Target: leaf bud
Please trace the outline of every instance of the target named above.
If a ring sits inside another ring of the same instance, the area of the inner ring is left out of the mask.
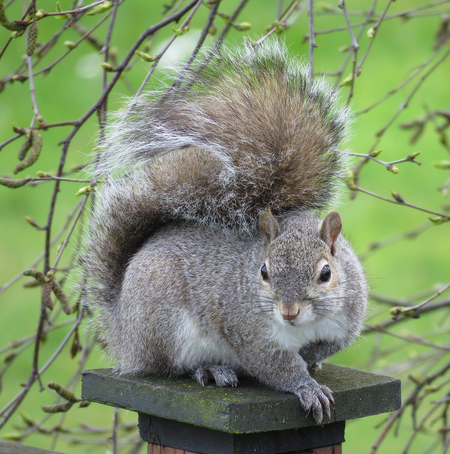
[[[450,161],[447,161],[443,160],[441,161],[433,162],[432,165],[437,168],[445,170],[450,170]]]
[[[100,14],[112,8],[113,4],[111,1],[106,1],[98,5],[86,14],[87,16],[91,16],[95,15]]]
[[[438,391],[440,389],[437,387],[428,385],[423,388],[425,392],[430,393]]]
[[[396,166],[391,165],[387,165],[386,168],[386,169],[394,174],[398,174],[399,170]]]
[[[400,203],[404,203],[404,200],[400,194],[392,190],[391,192],[393,197],[396,201]]]
[[[74,43],[70,41],[65,41],[63,44],[70,49],[73,49],[77,47],[78,46]]]
[[[393,307],[395,308],[391,308],[389,312],[391,314],[389,315],[395,316],[399,315],[401,313],[401,309],[398,307]]]
[[[172,28],[173,32],[178,36],[181,36],[185,34],[189,31],[189,26],[185,26],[184,28],[178,29]]]
[[[430,217],[428,218],[433,224],[437,225],[441,225],[442,224],[450,221],[450,217],[446,217],[438,216],[440,217],[436,217],[432,218]]]
[[[415,159],[417,156],[421,154],[421,152],[420,151],[416,151],[418,152],[410,153],[407,157],[407,159],[411,161]]]
[[[24,30],[20,30],[18,31],[13,31],[11,34],[11,38],[14,39],[19,37],[23,35],[25,31]]]
[[[348,170],[347,174],[344,180],[348,188],[352,190],[356,190],[355,183],[355,178],[354,173],[352,170]]]
[[[25,128],[17,127],[13,122],[12,128],[13,126],[13,131],[19,134],[25,134],[27,130]]]
[[[74,195],[79,196],[89,194],[94,189],[91,185],[84,187],[79,189],[77,193]]]
[[[327,11],[334,11],[335,9],[333,5],[326,3],[321,3],[318,5],[322,10]]]
[[[252,25],[248,22],[244,22],[239,24],[238,25],[238,29],[242,31],[247,31],[251,29],[252,27]]]
[[[35,221],[30,217],[28,216],[26,216],[24,217],[27,222],[34,227],[37,228],[39,227]]]
[[[219,12],[216,14],[223,18],[226,24],[229,24],[230,22],[230,16],[228,14],[220,12]]]
[[[368,155],[374,158],[378,156],[382,151],[382,149],[377,150],[373,151]]]
[[[157,57],[155,56],[150,56],[147,54],[143,52],[136,50],[135,53],[143,60],[147,62],[153,62],[155,61]]]
[[[353,78],[353,73],[352,73],[344,79],[339,85],[342,86],[350,86],[352,82]]]
[[[105,62],[103,63],[100,64],[100,65],[105,71],[110,72],[114,72],[114,68],[109,64]]]
[[[285,31],[287,27],[285,22],[283,20],[282,22],[276,21],[275,23],[276,35],[279,36]]]

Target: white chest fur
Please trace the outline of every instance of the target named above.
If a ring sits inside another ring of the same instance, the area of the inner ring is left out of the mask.
[[[303,347],[310,343],[320,341],[333,341],[343,339],[346,335],[343,315],[334,315],[333,319],[321,317],[315,320],[311,320],[306,323],[297,323],[291,324],[285,320],[280,316],[276,316],[273,321],[273,326],[272,339],[285,349],[297,352]]]
[[[183,316],[183,321],[182,328],[177,335],[176,345],[181,347],[175,362],[178,367],[183,369],[195,367],[202,364],[206,365],[211,364],[225,364],[234,367],[239,365],[236,357],[224,340],[219,335],[209,334],[206,336],[201,334],[198,324],[189,317],[186,312]]]

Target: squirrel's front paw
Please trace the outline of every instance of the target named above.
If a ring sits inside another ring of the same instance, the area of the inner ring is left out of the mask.
[[[302,407],[307,411],[307,416],[312,411],[313,418],[319,425],[323,420],[325,416],[331,422],[331,406],[334,406],[334,399],[331,390],[327,387],[314,382],[299,387],[295,393],[299,398]]]
[[[216,385],[221,387],[225,386],[229,386],[236,387],[238,384],[238,379],[236,374],[232,368],[228,366],[222,365],[203,365],[197,367],[193,374],[193,378],[197,381],[204,387],[212,378],[215,381]]]

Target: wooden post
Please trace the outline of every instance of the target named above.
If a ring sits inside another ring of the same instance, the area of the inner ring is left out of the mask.
[[[341,454],[346,420],[397,410],[400,405],[400,381],[396,379],[348,368],[325,364],[322,370],[313,374],[316,380],[332,389],[336,403],[331,421],[317,426],[311,416],[307,417],[296,396],[290,393],[277,392],[253,381],[244,380],[235,388],[218,388],[213,384],[203,387],[188,378],[138,377],[116,374],[110,369],[83,371],[82,399],[127,409],[138,412],[140,436],[149,443],[148,454],[278,454],[282,453]]]
[[[198,453],[194,453],[190,451],[187,451],[179,449],[167,447],[163,447],[159,445],[155,445],[150,443],[148,445],[148,454],[200,454]],[[292,454],[342,454],[342,444],[333,446],[303,451],[300,453],[289,453]]]
[[[167,447],[163,447],[159,445],[149,444],[148,447],[148,454],[199,454],[188,451]],[[338,445],[336,446],[328,447],[309,450],[307,452],[303,451],[302,453],[290,453],[293,454],[342,454],[342,445]]]
[[[184,450],[167,447],[163,447],[159,445],[155,445],[150,443],[148,445],[148,454],[199,454]],[[307,454],[342,454],[342,445],[338,445],[334,446],[322,448],[319,448],[307,451]],[[294,454],[305,454],[305,450],[301,453],[291,453]]]
[[[63,454],[58,452],[57,452],[25,445],[17,442],[12,442],[0,440],[0,453],[3,454]]]

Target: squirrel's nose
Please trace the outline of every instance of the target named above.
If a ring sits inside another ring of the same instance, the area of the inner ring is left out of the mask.
[[[295,319],[299,315],[300,311],[300,305],[297,303],[288,305],[281,303],[280,312],[282,316],[285,320],[291,321]]]

